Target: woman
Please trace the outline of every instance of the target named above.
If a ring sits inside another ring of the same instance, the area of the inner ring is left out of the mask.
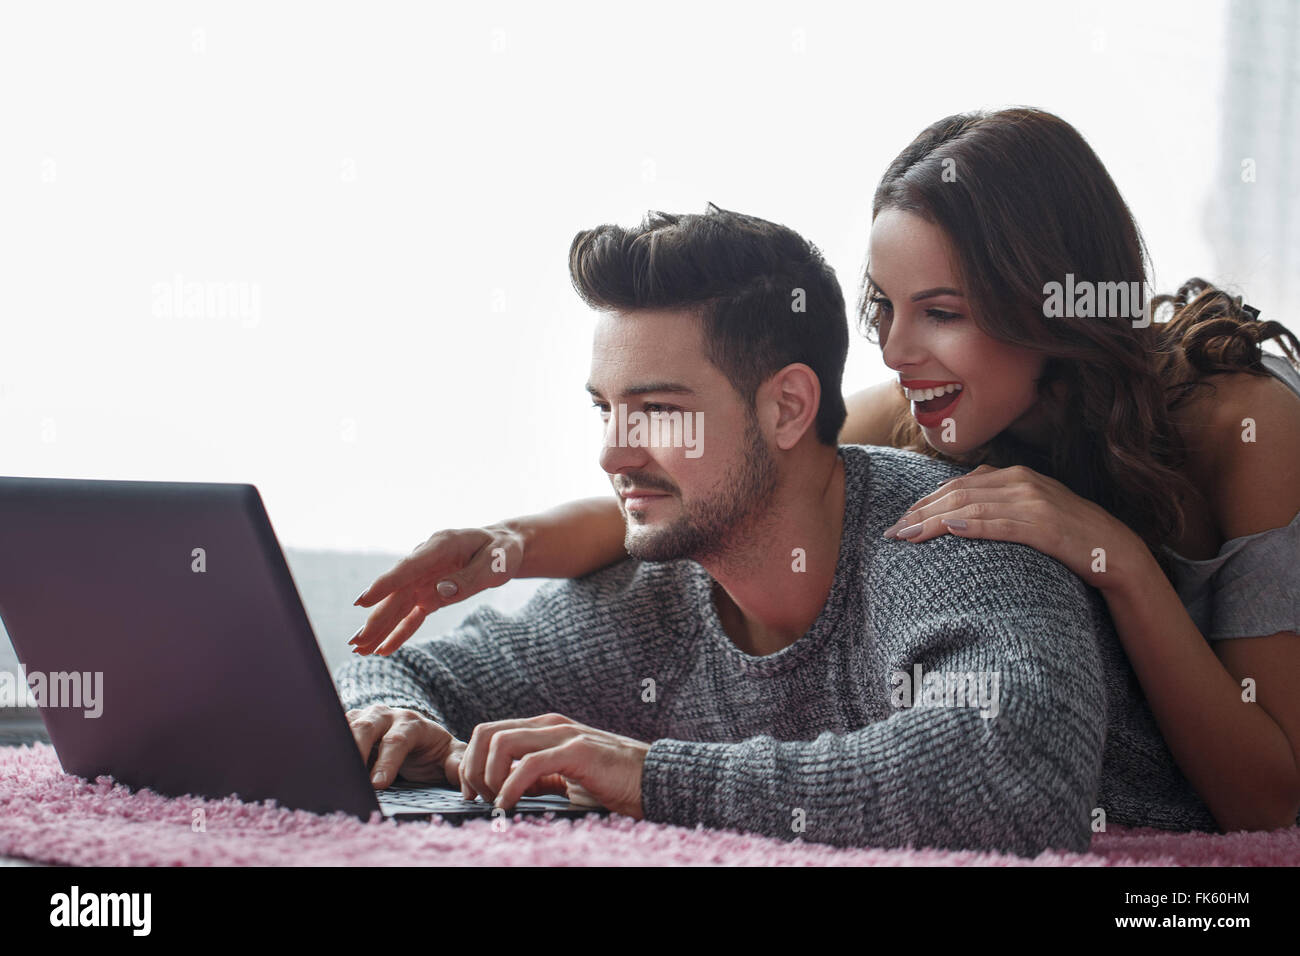
[[[1300,494],[1300,374],[1284,360],[1262,353],[1260,343],[1274,338],[1293,359],[1300,345],[1290,331],[1200,280],[1191,280],[1175,296],[1147,297],[1145,246],[1125,203],[1095,153],[1069,124],[1041,110],[1013,109],[948,117],[925,130],[893,161],[877,189],[859,315],[898,377],[852,397],[841,443],[892,444],[976,468],[921,499],[886,534],[914,546],[943,533],[1020,542],[1054,557],[1100,591],[1172,754],[1224,831],[1292,826],[1300,809]],[[600,498],[484,529],[439,532],[357,598],[362,607],[382,602],[353,640],[359,653],[390,653],[414,633],[429,612],[514,576],[576,577],[625,557],[623,520],[617,502]],[[1150,322],[1165,307],[1171,320]]]

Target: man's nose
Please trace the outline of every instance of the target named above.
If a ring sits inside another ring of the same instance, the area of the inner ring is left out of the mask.
[[[626,470],[643,468],[650,459],[644,446],[629,444],[629,428],[626,423],[627,409],[623,406],[613,406],[604,427],[603,444],[600,455],[600,465],[608,474],[613,475]]]

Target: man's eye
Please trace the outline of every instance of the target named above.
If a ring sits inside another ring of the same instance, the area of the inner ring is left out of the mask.
[[[670,412],[676,410],[674,406],[655,403],[646,403],[643,407],[646,412],[653,414],[658,414]],[[600,410],[601,414],[605,415],[609,414],[609,407],[607,403],[593,402],[592,407]]]

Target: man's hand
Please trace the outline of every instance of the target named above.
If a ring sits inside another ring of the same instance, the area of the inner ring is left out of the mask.
[[[460,787],[459,770],[466,744],[454,738],[448,730],[418,712],[377,704],[361,709],[348,711],[346,715],[361,753],[371,771],[373,784],[376,789],[385,789],[396,780],[399,773],[407,780],[424,783],[444,783],[452,787]],[[369,764],[372,751],[376,754],[373,765]]]
[[[650,744],[580,724],[560,714],[548,714],[535,717],[482,723],[476,726],[459,760],[460,787],[468,800],[480,795],[509,811],[521,797],[547,778],[563,778],[570,800],[602,805],[612,811],[639,819],[643,816],[641,800],[642,769]]]

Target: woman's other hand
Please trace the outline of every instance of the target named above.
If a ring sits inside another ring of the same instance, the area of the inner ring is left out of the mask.
[[[918,543],[946,533],[961,537],[994,539],[1028,545],[1066,565],[1078,577],[1101,590],[1133,583],[1139,570],[1153,563],[1143,541],[1128,527],[1099,506],[1076,495],[1059,482],[1022,465],[1004,468],[982,465],[967,474],[948,481],[916,502],[898,521],[884,532],[884,537]]]

